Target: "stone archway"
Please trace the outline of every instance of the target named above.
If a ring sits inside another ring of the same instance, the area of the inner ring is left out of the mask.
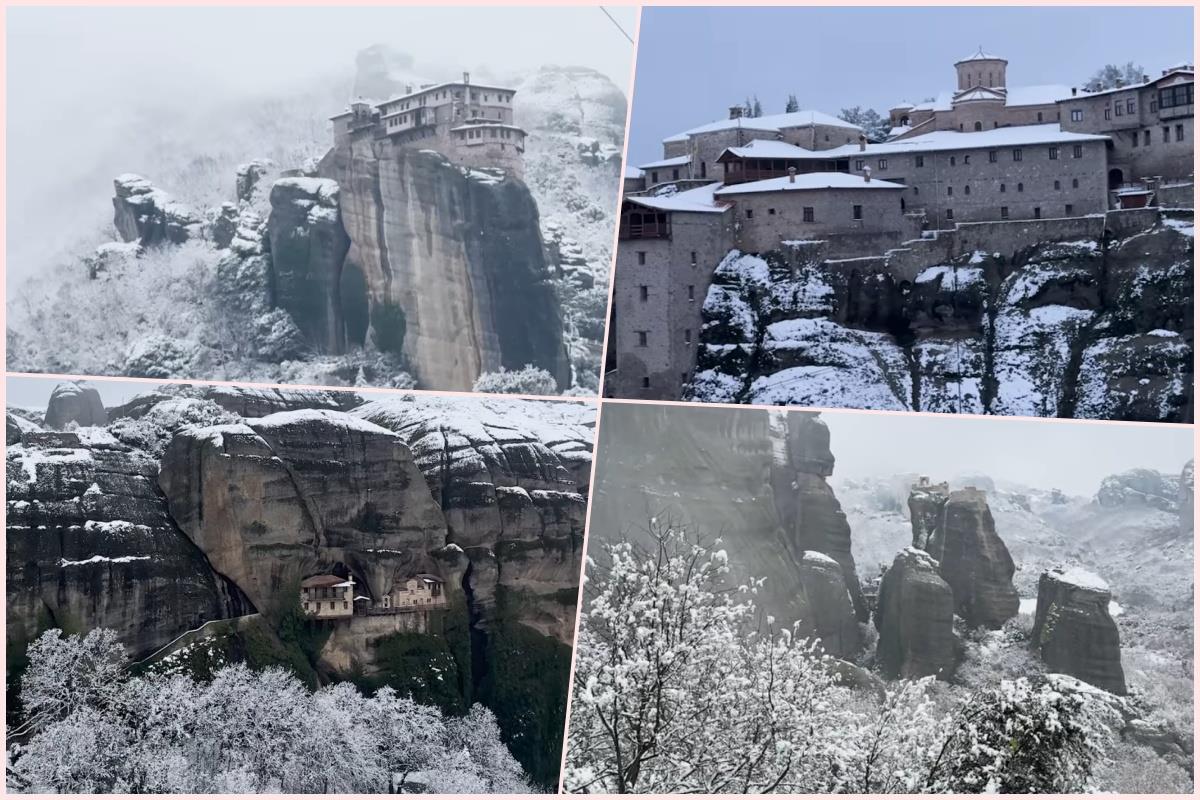
[[[1108,173],[1108,184],[1110,190],[1119,188],[1124,182],[1123,170],[1116,168],[1111,168]]]

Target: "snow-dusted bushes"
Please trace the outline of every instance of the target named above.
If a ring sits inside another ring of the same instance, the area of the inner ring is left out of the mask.
[[[26,743],[9,747],[8,790],[21,792],[376,793],[397,789],[451,793],[531,792],[517,762],[503,745],[492,712],[476,705],[466,717],[452,718],[385,688],[368,698],[346,682],[309,692],[292,674],[275,668],[256,673],[241,664],[220,669],[207,684],[181,675],[130,677],[124,652],[112,631],[94,630],[82,638],[51,629],[30,646],[20,694],[28,719],[25,729],[34,733]]]
[[[527,364],[522,370],[507,370],[503,367],[497,372],[485,372],[478,377],[473,386],[473,391],[480,392],[549,396],[558,395],[557,384],[552,374],[546,370]]]
[[[831,660],[816,646],[758,614],[755,601],[761,580],[729,589],[727,555],[680,530],[651,521],[649,550],[624,542],[602,545],[603,556],[588,563],[589,601],[581,617],[570,723],[565,787],[575,792],[862,792],[1073,792],[1085,790],[1106,729],[1088,694],[1071,682],[1012,680],[973,694],[935,691],[932,680],[891,683],[882,700],[839,684]]]

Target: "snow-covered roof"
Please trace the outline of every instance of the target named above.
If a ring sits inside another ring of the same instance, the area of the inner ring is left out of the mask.
[[[691,157],[685,155],[639,165],[639,169],[644,170],[680,166],[690,163]]]
[[[861,176],[853,174],[836,172],[813,172],[738,184],[720,189],[714,193],[718,197],[730,195],[769,192],[830,189],[905,189],[905,185],[881,180],[867,180]]]
[[[936,131],[906,139],[869,144],[864,148],[857,144],[849,144],[830,149],[815,151],[782,142],[767,140],[755,140],[745,147],[727,148],[725,152],[742,157],[763,157],[787,159],[819,159],[823,160],[872,156],[885,156],[889,154],[1033,145],[1038,144],[1065,144],[1088,141],[1103,141],[1109,137],[1104,136],[1063,131],[1057,122],[1040,125],[1014,126],[976,132]]]
[[[794,112],[758,117],[746,117],[720,120],[695,127],[666,138],[663,142],[684,141],[693,135],[737,128],[759,131],[777,132],[782,129],[815,125],[825,125],[861,131],[860,127],[828,114],[813,110],[802,110]]]
[[[895,137],[911,130],[911,126],[904,125],[900,126],[895,126],[889,129],[888,134],[889,137]]]
[[[624,178],[638,178],[642,177],[640,169],[636,167],[631,166],[627,166],[624,170]]]
[[[955,96],[954,101],[956,103],[979,101],[998,101],[1003,102],[1005,98],[1003,93],[987,87],[979,86],[975,86]]]
[[[1060,99],[1065,100],[1094,97],[1140,89],[1154,85],[1174,75],[1179,74],[1194,76],[1194,68],[1186,65],[1165,70],[1160,76],[1147,81],[1103,90],[1091,91],[1080,89],[1077,96],[1071,96],[1069,89]]]
[[[898,103],[890,108],[889,110],[903,110],[912,109],[913,105],[906,100],[903,100]]]
[[[987,53],[980,47],[976,52],[961,59],[955,64],[960,63],[982,60],[997,60],[1006,61],[1003,57]]]
[[[471,83],[467,84],[461,81],[450,81],[425,86],[408,93],[393,96],[379,104],[380,106],[394,103],[398,101],[423,95],[440,90],[453,87],[460,87],[491,91],[497,91],[515,94],[517,89],[504,87]]]
[[[1070,95],[1070,87],[1059,84],[1044,84],[1009,88],[1006,97],[1006,106],[1012,107],[1019,106],[1042,105],[1052,104]]]
[[[722,213],[730,208],[726,205],[719,205],[715,199],[715,193],[723,184],[717,182],[692,189],[671,194],[654,196],[631,196],[624,199],[639,205],[660,210],[677,212]]]

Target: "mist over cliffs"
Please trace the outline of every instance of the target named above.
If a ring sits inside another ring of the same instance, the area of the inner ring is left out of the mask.
[[[188,670],[204,676],[225,662],[244,661],[256,668],[282,663],[313,684],[349,679],[368,689],[388,684],[451,713],[465,713],[476,701],[493,709],[513,754],[538,781],[549,785],[557,778],[596,412],[587,405],[398,396],[371,400],[335,393],[165,387],[107,411],[107,423],[83,418],[89,411],[69,390],[57,393],[44,417],[20,411],[8,413],[7,634],[10,676],[19,675],[21,652],[41,632],[53,627],[75,632],[111,627],[141,669]],[[414,574],[433,575],[445,582],[446,603],[430,610],[357,615],[299,634],[295,615],[300,580],[329,572],[353,578],[363,599],[380,598]]]
[[[276,118],[261,127],[263,140],[229,142],[200,170],[183,168],[191,153],[142,161],[160,166],[155,174],[121,173],[113,183],[111,230],[105,237],[80,230],[77,252],[15,286],[8,323],[9,367],[36,371],[470,390],[480,374],[531,367],[545,372],[558,392],[597,389],[613,220],[624,131],[625,97],[609,79],[589,68],[547,66],[528,74],[502,76],[516,88],[515,121],[527,130],[524,176],[500,170],[459,168],[433,152],[399,148],[384,138],[336,148],[324,122],[355,91],[383,100],[412,83],[427,82],[403,55],[383,45],[362,51],[354,79],[275,104]],[[231,104],[229,113],[258,118]]]

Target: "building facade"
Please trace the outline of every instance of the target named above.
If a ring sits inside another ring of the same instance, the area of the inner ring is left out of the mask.
[[[1165,70],[1158,78],[1145,80],[1142,84],[1095,92],[1074,91],[1058,102],[1063,130],[1106,135],[1111,139],[1108,162],[1108,185],[1113,190],[1156,178],[1179,181],[1191,178],[1194,170],[1194,71],[1190,66]]]
[[[396,611],[419,610],[445,605],[444,581],[433,575],[421,573],[395,585],[389,593],[383,595],[377,608]]]
[[[302,608],[306,614],[321,619],[339,619],[352,617],[354,613],[354,577],[345,578],[335,575],[317,575],[305,579],[301,582],[300,599]]]
[[[346,111],[333,117],[335,144],[345,145],[362,138],[387,139],[396,145],[436,150],[460,165],[472,167],[496,167],[522,174],[526,132],[514,124],[513,109],[514,89],[473,84],[468,73],[464,73],[462,81],[407,88],[405,94],[377,104],[362,99],[352,102]]]

